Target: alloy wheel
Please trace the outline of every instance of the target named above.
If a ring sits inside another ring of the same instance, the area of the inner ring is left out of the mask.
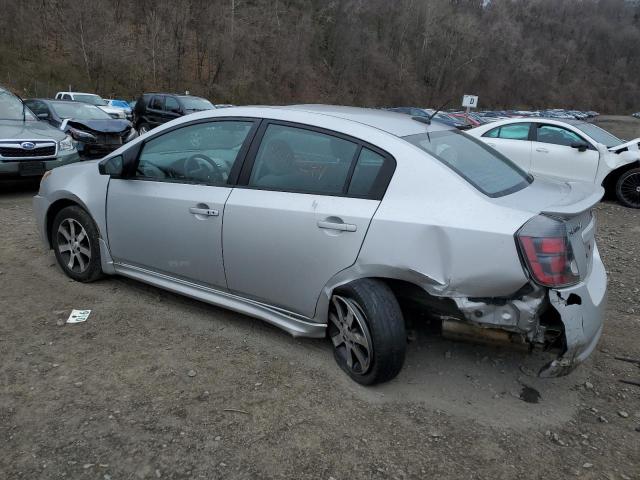
[[[70,271],[77,273],[82,273],[88,268],[91,258],[91,247],[88,236],[83,226],[77,221],[71,218],[66,218],[60,223],[57,233],[57,248],[62,258],[63,262]]]
[[[631,174],[626,177],[620,186],[620,193],[628,203],[630,205],[636,208],[640,208],[640,172],[636,172]]]
[[[371,367],[372,349],[371,337],[362,308],[352,299],[334,294],[332,298],[332,305],[329,314],[329,335],[336,352],[350,370],[355,373],[361,375],[366,374]]]

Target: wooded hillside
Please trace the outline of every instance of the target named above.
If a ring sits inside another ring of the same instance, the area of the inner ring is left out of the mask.
[[[397,105],[435,106],[452,97],[456,106],[463,92],[480,95],[481,107],[565,107],[613,112],[640,111],[640,4],[634,1],[614,0],[143,0],[0,0],[0,82],[26,96],[50,96],[71,86],[75,90],[96,92],[106,97],[134,98],[144,91],[186,91],[208,97],[215,103],[270,104],[317,102],[374,106]]]

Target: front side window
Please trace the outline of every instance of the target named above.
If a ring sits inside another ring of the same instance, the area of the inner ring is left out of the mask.
[[[169,112],[178,112],[180,111],[180,107],[176,99],[172,97],[165,97],[165,110]]]
[[[461,176],[480,191],[491,197],[503,196],[526,187],[532,182],[532,178],[516,165],[500,153],[487,146],[482,142],[457,130],[445,130],[429,132],[403,137],[407,141],[418,147],[431,155]]]
[[[517,140],[528,140],[529,138],[530,123],[517,123],[505,125],[492,129],[483,135],[483,137]]]
[[[172,181],[213,185],[225,185],[240,150],[254,122],[232,121],[219,121],[196,124],[170,131],[145,143],[139,158],[139,162],[136,173],[137,178],[160,181]]]
[[[149,105],[149,108],[152,109],[158,110],[162,110],[164,106],[163,98],[160,96],[157,96],[153,97]]]
[[[285,191],[337,195],[343,193],[351,165],[358,147],[355,143],[330,135],[300,128],[271,124],[266,130],[257,153],[248,186]]]
[[[539,142],[571,147],[569,146],[579,143],[583,144],[586,143],[578,134],[559,126],[542,124],[537,126],[537,141]]]

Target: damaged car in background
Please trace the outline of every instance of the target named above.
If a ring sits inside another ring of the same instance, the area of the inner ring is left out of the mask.
[[[74,139],[79,153],[82,158],[101,158],[128,142],[137,137],[137,133],[129,120],[119,119],[114,119],[98,107],[80,102],[44,99],[28,99],[24,102],[36,115],[40,119],[45,121],[67,133]]]
[[[602,185],[609,196],[614,197],[623,205],[632,208],[640,208],[640,137],[630,141],[621,140],[609,132],[591,123],[579,120],[560,120],[536,118],[524,118],[503,120],[469,130],[468,133],[478,138],[505,155],[525,170],[535,175],[568,180],[591,182],[597,185]]]
[[[284,107],[237,107],[201,112],[172,121],[129,143],[103,159],[56,169],[43,180],[33,203],[36,221],[45,246],[52,249],[63,271],[71,278],[86,283],[108,274],[122,275],[261,319],[297,336],[328,337],[338,365],[356,382],[369,385],[394,379],[403,365],[408,340],[404,315],[414,305],[440,320],[445,336],[485,339],[555,352],[555,358],[540,365],[540,376],[557,376],[569,373],[592,353],[602,332],[606,301],[606,273],[595,242],[595,218],[591,210],[605,192],[593,184],[535,179],[494,149],[459,130],[425,119],[386,111],[316,105]]]

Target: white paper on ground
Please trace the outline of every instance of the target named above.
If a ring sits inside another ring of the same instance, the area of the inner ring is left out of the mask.
[[[77,323],[85,322],[91,312],[91,310],[77,310],[73,309],[66,323],[70,324]]]

